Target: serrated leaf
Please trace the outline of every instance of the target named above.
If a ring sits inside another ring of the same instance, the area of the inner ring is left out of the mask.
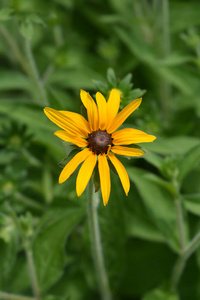
[[[187,152],[180,161],[178,166],[179,172],[177,179],[181,182],[190,171],[199,163],[200,159],[200,145],[197,145]]]
[[[39,285],[43,291],[47,289],[61,276],[63,272],[64,262],[64,246],[66,239],[72,230],[82,218],[84,214],[84,210],[81,208],[69,208],[67,209],[54,209],[53,214],[49,214],[49,218],[44,215],[45,221],[47,221],[43,225],[43,230],[39,231],[39,232],[34,241],[33,247],[35,263],[38,279]]]

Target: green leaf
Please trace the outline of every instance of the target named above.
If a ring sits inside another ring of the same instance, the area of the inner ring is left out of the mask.
[[[47,80],[49,84],[53,84],[63,88],[88,89],[94,89],[94,82],[93,84],[92,78],[99,80],[101,79],[101,76],[90,69],[86,67],[80,67],[80,66],[77,68],[70,69],[64,70],[56,70],[49,76]]]
[[[126,244],[126,248],[125,267],[123,273],[122,282],[119,289],[118,294],[123,291],[123,296],[118,299],[141,299],[143,295],[154,287],[159,285],[170,276],[173,267],[175,256],[166,245],[158,243],[146,241],[139,239],[132,239],[127,240]]]
[[[0,10],[0,21],[6,21],[10,19],[12,14],[13,14],[14,10],[10,8],[4,8]]]
[[[144,157],[144,159],[155,167],[158,168],[159,171],[163,171],[162,170],[164,163],[163,159],[158,155],[154,153],[150,153],[150,155]]]
[[[0,91],[12,90],[16,90],[16,89],[20,90],[24,89],[25,90],[31,90],[32,86],[32,83],[27,76],[26,76],[19,72],[14,71],[4,70],[5,71],[0,71]]]
[[[16,258],[15,264],[13,268],[9,274],[8,275],[8,279],[7,277],[6,284],[2,287],[6,290],[8,290],[14,293],[19,293],[19,295],[23,291],[30,288],[30,278],[28,272],[27,264],[25,256],[21,255],[18,255],[17,260]]]
[[[121,90],[130,90],[132,88],[133,84],[131,82],[132,78],[132,74],[130,74],[132,73],[128,74],[120,81],[119,88]]]
[[[102,241],[105,260],[106,265],[106,269],[109,271],[110,279],[112,286],[117,289],[118,287],[118,282],[120,279],[121,275],[120,275],[124,267],[124,249],[126,237],[125,230],[125,221],[123,213],[123,207],[126,197],[123,190],[119,180],[116,176],[112,176],[112,185],[111,198],[108,203],[105,210],[105,208],[102,203],[103,202],[101,199],[101,204],[99,208],[99,222],[100,224]]]
[[[16,258],[17,252],[16,237],[14,237],[8,242],[6,242],[1,239],[0,240],[0,250],[1,248],[0,254],[1,252],[0,259],[0,266],[1,270],[0,275],[0,286],[2,290],[3,288],[3,283],[8,274],[13,266],[14,263]]]
[[[154,290],[146,294],[142,299],[143,300],[179,300],[179,298],[177,294],[173,292],[162,290],[164,289],[157,289],[155,290]]]
[[[188,1],[184,2],[185,1],[174,1],[170,3],[170,30],[174,33],[178,33],[176,32],[182,31],[190,27],[199,25],[200,23],[199,13],[200,9],[200,5],[197,1],[192,2]],[[178,15],[178,20],[177,18]]]
[[[184,202],[184,204],[187,210],[192,213],[196,215],[200,216],[200,193],[198,193],[196,194],[186,195],[182,196],[182,198]]]
[[[29,20],[31,19],[27,18],[26,19],[21,21],[20,26],[20,31],[22,35],[25,39],[31,40],[33,36],[34,32],[34,28],[33,23]]]
[[[166,189],[159,185],[147,179],[146,175],[150,173],[143,170],[135,168],[128,168],[127,172],[128,171],[130,178],[135,184],[140,194],[143,199],[146,208],[154,223],[163,235],[165,238],[166,243],[168,243],[176,252],[180,252],[179,235],[177,223],[177,218],[174,200],[172,196]],[[187,224],[186,222],[185,236],[188,231],[187,228]]]
[[[144,177],[151,181],[157,183],[155,184],[159,185],[167,190],[174,198],[178,198],[178,194],[174,186],[169,182],[160,178],[157,176],[151,173],[150,175],[150,173],[145,176]]]
[[[38,16],[40,15],[34,14],[30,14],[28,17],[30,20],[32,22],[39,25],[45,26],[46,25],[42,18],[40,17]]]
[[[47,215],[44,215],[45,222],[39,232],[34,241],[33,247],[35,263],[38,279],[39,285],[43,291],[47,289],[61,276],[63,272],[64,262],[64,246],[66,239],[70,233],[73,229],[80,221],[85,213],[83,209],[78,207],[78,208],[53,209],[53,211],[48,212]]]
[[[185,152],[190,150],[191,148],[196,146],[200,144],[200,139],[195,137],[185,136],[176,136],[174,137],[169,138],[157,137],[157,139],[152,143],[147,143],[145,144],[145,148],[150,151],[160,154],[166,155],[167,154],[185,154]]]
[[[179,172],[178,177],[177,179],[181,182],[190,171],[199,163],[200,159],[200,144],[199,144],[188,151],[183,157],[180,161],[179,164]]]
[[[138,189],[131,189],[128,197],[124,211],[125,217],[126,231],[128,235],[129,236],[156,242],[165,242],[165,238],[156,226],[149,215],[148,214],[141,198],[137,190]],[[134,201],[131,200],[133,199]]]
[[[114,70],[111,68],[109,68],[107,72],[107,78],[108,82],[112,87],[116,87],[117,85],[117,80]]]

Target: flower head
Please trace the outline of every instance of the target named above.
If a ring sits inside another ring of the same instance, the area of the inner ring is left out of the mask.
[[[83,163],[78,173],[76,184],[77,195],[80,196],[84,191],[91,177],[97,162],[102,195],[104,206],[108,203],[111,185],[110,182],[110,171],[108,161],[110,159],[118,174],[126,195],[128,195],[130,187],[130,183],[128,175],[122,163],[117,158],[114,154],[132,157],[137,157],[143,155],[143,151],[137,148],[125,147],[129,145],[137,143],[150,142],[154,141],[156,137],[139,130],[130,128],[117,130],[133,111],[137,109],[141,103],[142,99],[140,98],[133,101],[118,113],[120,102],[120,92],[116,89],[112,89],[108,101],[104,97],[101,93],[96,92],[96,103],[88,93],[82,90],[80,94],[81,100],[87,111],[88,122],[82,115],[68,111],[57,111],[51,108],[46,107],[44,111],[48,118],[60,127],[62,130],[56,131],[54,134],[63,140],[71,143],[83,149],[71,159],[63,169],[59,177],[59,183],[65,182],[81,163]]]

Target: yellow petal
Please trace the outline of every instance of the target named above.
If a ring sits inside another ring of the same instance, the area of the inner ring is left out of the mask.
[[[59,111],[67,117],[74,121],[77,124],[81,126],[81,128],[83,128],[86,132],[91,133],[90,127],[88,121],[81,115],[80,114],[69,111]]]
[[[47,107],[44,110],[45,113],[49,119],[61,128],[67,131],[68,131],[72,134],[81,136],[86,137],[88,136],[88,132],[81,126],[83,125],[78,122],[77,123],[67,116],[61,112],[51,108]]]
[[[107,105],[106,101],[104,97],[101,93],[97,92],[96,95],[96,101],[98,106],[99,118],[99,127],[101,130],[105,130],[107,126],[107,119],[108,121],[107,114]]]
[[[130,115],[130,114],[138,108],[141,103],[142,99],[143,98],[140,98],[133,101],[128,105],[113,119],[112,123],[109,123],[109,126],[107,128],[108,133],[111,133],[117,130],[122,124]]]
[[[101,189],[104,206],[107,205],[109,199],[110,193],[110,186],[111,188],[110,179],[110,171],[109,166],[107,160],[107,158],[105,154],[98,156],[98,165],[100,180]]]
[[[152,142],[156,139],[156,137],[152,135],[150,135],[142,131],[136,129],[128,128],[127,129],[123,129],[115,132],[112,134],[113,142],[114,145],[127,145],[135,143]]]
[[[80,137],[78,136],[73,136],[69,134],[69,133],[65,131],[59,130],[54,133],[54,135],[58,136],[58,137],[67,142],[77,145],[79,147],[86,147],[88,144],[88,142]]]
[[[92,152],[91,151],[90,155],[85,161],[82,165],[79,171],[76,182],[76,190],[78,197],[83,193],[90,179],[97,161],[97,155]]]
[[[67,180],[76,169],[80,163],[82,163],[90,154],[91,156],[91,151],[87,148],[86,148],[74,156],[64,168],[61,173],[59,177],[59,183],[62,183]]]
[[[140,156],[144,154],[144,152],[139,149],[135,148],[132,148],[120,146],[113,146],[111,149],[112,152],[116,154],[121,155],[135,157]]]
[[[128,195],[128,193],[130,189],[130,181],[126,170],[122,163],[116,158],[114,154],[110,153],[108,154],[109,158],[114,166],[118,174],[120,179],[126,195]]]
[[[81,89],[80,96],[82,101],[87,110],[88,119],[91,131],[95,131],[99,129],[99,121],[97,105],[96,104],[90,95],[86,91],[82,90]]]
[[[108,119],[108,125],[112,124],[113,119],[114,119],[118,112],[120,104],[120,94],[118,90],[116,89],[112,89],[110,93],[109,98],[107,103]]]

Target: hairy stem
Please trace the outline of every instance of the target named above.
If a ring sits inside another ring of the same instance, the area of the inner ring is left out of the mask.
[[[7,292],[0,292],[0,299],[3,300],[36,300],[35,298],[26,296],[19,295],[6,293]]]
[[[98,280],[100,292],[101,294],[102,300],[111,300],[112,298],[111,294],[107,275],[105,267],[103,254],[102,249],[100,231],[98,220],[98,216],[97,209],[99,201],[99,198],[98,193],[94,193],[94,188],[92,180],[91,179],[88,185],[88,216],[90,233],[90,237],[92,246],[94,263],[95,264],[96,272]]]
[[[41,98],[44,106],[48,105],[48,102],[46,92],[41,79],[40,78],[39,72],[36,64],[34,59],[31,47],[30,41],[26,39],[25,42],[25,48],[27,57],[31,70],[32,78],[34,79],[36,86],[37,86],[40,93]]]
[[[4,38],[12,51],[12,52],[14,56],[21,66],[22,68],[25,72],[27,74],[30,76],[30,71],[25,59],[24,59],[23,55],[20,50],[17,44],[15,38],[14,40],[8,31],[5,26],[1,25],[0,28],[0,32],[1,34]]]
[[[38,283],[36,273],[35,266],[33,258],[33,253],[31,249],[30,248],[26,248],[28,249],[25,249],[27,260],[29,270],[29,274],[32,286],[32,289],[34,293],[36,300],[39,300],[40,298],[40,292]]]
[[[185,266],[187,261],[189,258],[195,251],[200,245],[200,232],[197,233],[197,234],[190,242],[185,248],[181,255],[178,258],[176,262],[172,273],[171,282],[171,288],[174,292],[176,290]]]
[[[162,53],[163,51],[163,58],[169,57],[171,49],[170,35],[169,16],[169,0],[162,0],[162,18],[163,38],[162,42],[163,46]],[[164,119],[166,119],[168,116],[168,106],[170,98],[171,92],[171,87],[167,80],[163,79],[161,81],[161,106]]]
[[[185,248],[185,241],[184,226],[184,222],[182,210],[181,200],[179,199],[175,199],[175,204],[177,216],[177,220],[179,233],[180,242],[181,252],[183,252]]]

